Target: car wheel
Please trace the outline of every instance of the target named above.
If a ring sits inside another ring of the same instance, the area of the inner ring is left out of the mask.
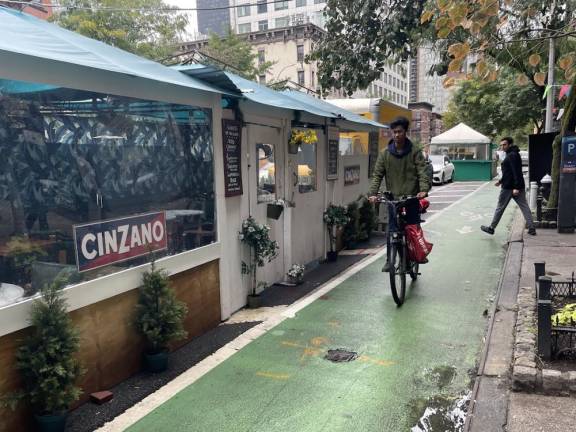
[[[455,171],[454,170],[451,174],[450,179],[447,181],[450,183],[452,183],[454,179],[454,175]]]
[[[441,184],[444,184],[445,182],[445,175],[443,172],[441,179]]]

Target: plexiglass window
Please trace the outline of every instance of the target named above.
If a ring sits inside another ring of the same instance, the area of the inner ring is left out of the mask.
[[[176,254],[214,242],[216,238],[212,128],[212,110],[189,106],[110,95],[0,79],[0,273],[1,307],[34,294],[44,285],[63,275],[72,283],[92,279],[150,261],[150,253],[135,253],[135,249],[143,250],[158,239],[155,258]],[[88,239],[78,247],[74,226],[83,226]],[[94,258],[95,262],[81,269],[82,257]]]
[[[316,185],[317,177],[317,141],[315,142],[307,143],[303,142],[300,144],[297,156],[298,166],[298,188],[300,193],[304,193],[316,191],[317,187]]]
[[[256,158],[258,178],[257,179],[257,190],[258,202],[267,202],[275,200],[276,196],[275,165],[274,145],[270,144],[256,144]]]

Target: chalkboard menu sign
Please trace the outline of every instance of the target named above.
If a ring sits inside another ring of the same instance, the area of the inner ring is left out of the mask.
[[[338,170],[339,148],[339,129],[335,127],[328,127],[328,138],[327,161],[327,180],[336,180],[338,177]]]
[[[224,173],[225,197],[231,197],[243,194],[242,184],[241,163],[241,144],[242,124],[238,121],[224,119],[222,122],[223,138]]]
[[[368,179],[372,176],[378,156],[379,138],[379,132],[370,132],[369,135],[368,151],[369,153],[369,160]]]

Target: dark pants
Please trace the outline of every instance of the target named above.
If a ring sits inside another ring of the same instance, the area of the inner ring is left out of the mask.
[[[519,207],[523,215],[529,229],[533,229],[534,225],[530,209],[526,199],[526,195],[524,190],[520,190],[519,194],[516,196],[513,195],[513,191],[510,189],[501,189],[499,196],[497,205],[491,225],[492,228],[496,228],[505,210],[511,199],[513,199]]]

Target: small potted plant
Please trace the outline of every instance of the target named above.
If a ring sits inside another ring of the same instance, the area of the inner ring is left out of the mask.
[[[371,236],[376,227],[378,222],[377,217],[376,211],[374,205],[368,200],[366,196],[362,195],[358,198],[361,203],[359,207],[359,228],[358,241],[364,241],[368,240]]]
[[[345,226],[349,219],[345,207],[340,205],[335,205],[330,203],[324,212],[323,218],[328,230],[330,249],[327,255],[327,259],[329,262],[333,262],[337,260],[336,242],[338,230]]]
[[[305,266],[300,264],[293,264],[287,272],[288,282],[293,285],[298,285],[302,283],[305,269]]]
[[[275,220],[279,219],[280,215],[281,215],[285,206],[285,202],[281,199],[277,199],[277,200],[267,204],[267,217]]]
[[[248,295],[247,301],[249,308],[256,308],[260,306],[261,301],[258,289],[266,285],[264,282],[257,282],[257,268],[262,267],[268,262],[272,261],[277,255],[279,247],[276,241],[270,239],[270,226],[256,222],[252,216],[242,222],[242,229],[239,234],[239,238],[241,242],[249,246],[250,256],[248,262],[242,261],[242,274],[250,275],[251,285],[251,294]]]
[[[155,268],[154,260],[151,265],[151,270],[143,274],[143,283],[139,291],[139,299],[136,311],[136,327],[146,340],[146,346],[144,357],[147,370],[151,372],[160,372],[167,369],[168,362],[169,342],[185,338],[187,334],[183,327],[183,320],[188,311],[185,304],[177,299],[170,285],[170,281],[166,272]]]
[[[354,201],[349,203],[347,207],[347,211],[348,221],[344,227],[342,234],[344,245],[349,249],[354,249],[357,243],[359,235],[359,218],[360,218],[358,202]]]
[[[28,401],[32,408],[39,431],[49,431],[53,432],[64,431],[67,412],[72,402],[78,399],[81,391],[76,382],[82,371],[76,356],[79,346],[79,336],[67,312],[67,305],[61,291],[66,284],[66,278],[59,278],[41,288],[41,296],[32,304],[30,320],[31,330],[24,343],[18,350],[16,356],[16,367],[22,378],[23,390],[1,400],[3,405],[9,405],[14,409],[20,399]]]
[[[297,154],[301,145],[304,144],[315,144],[318,140],[315,130],[305,129],[293,129],[291,132],[291,136],[288,145],[288,150],[289,154]]]

